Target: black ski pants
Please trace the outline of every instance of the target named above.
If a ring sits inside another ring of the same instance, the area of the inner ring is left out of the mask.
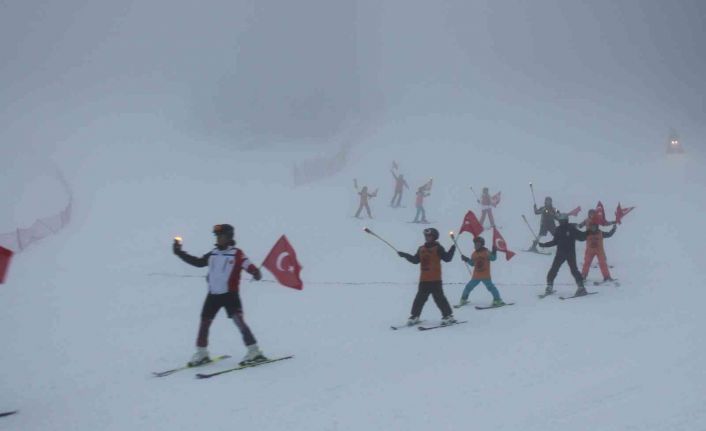
[[[214,294],[208,293],[204,302],[201,314],[201,318],[196,345],[199,347],[207,347],[210,327],[216,315],[221,308],[225,308],[227,315],[235,324],[241,333],[245,346],[256,344],[256,340],[247,324],[244,321],[241,301],[238,292],[229,292],[224,294]]]
[[[419,285],[417,294],[414,300],[411,312],[411,316],[415,317],[419,317],[427,300],[430,295],[433,297],[434,301],[444,317],[451,315],[452,311],[451,307],[443,291],[442,282],[440,281],[435,281],[431,282],[420,282]]]
[[[583,279],[580,271],[578,270],[575,253],[561,253],[557,251],[557,253],[554,258],[552,265],[547,275],[547,284],[552,286],[559,269],[564,262],[567,262],[571,272],[578,286],[583,286]]]

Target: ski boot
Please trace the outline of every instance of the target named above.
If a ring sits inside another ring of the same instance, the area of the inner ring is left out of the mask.
[[[260,362],[266,361],[268,359],[264,355],[256,343],[252,345],[248,346],[247,345],[248,351],[243,359],[239,364],[241,365],[249,365]]]
[[[420,321],[419,317],[415,316],[410,316],[410,317],[407,322],[407,326],[412,326],[416,325],[420,323]]]
[[[493,307],[497,307],[501,306],[506,305],[502,299],[495,299],[497,300],[493,300],[492,305]]]
[[[579,285],[574,295],[575,296],[584,296],[588,294],[588,293],[583,285]]]
[[[550,295],[556,292],[554,290],[552,284],[547,284],[545,291],[545,295]]]
[[[457,307],[461,307],[466,305],[470,303],[470,301],[466,299],[462,298],[461,298]]]
[[[202,365],[211,361],[210,356],[209,358],[209,353],[206,347],[197,347],[197,351],[194,354],[191,359],[187,364],[189,367],[193,367],[197,366]]]
[[[441,321],[441,325],[444,326],[450,325],[456,323],[457,323],[457,321],[453,315],[453,314],[450,315],[442,317]]]

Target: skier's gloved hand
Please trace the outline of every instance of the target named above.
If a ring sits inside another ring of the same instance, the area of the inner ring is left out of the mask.
[[[258,281],[262,279],[262,273],[259,269],[255,269],[257,270],[253,273],[253,278]]]
[[[398,256],[404,258],[406,253],[402,252],[403,251],[398,251]]]
[[[461,259],[465,262],[469,264],[471,264],[471,259],[468,257],[464,255],[461,255]]]
[[[173,250],[174,254],[178,255],[178,254],[182,253],[182,244],[178,240],[174,240],[173,245]]]

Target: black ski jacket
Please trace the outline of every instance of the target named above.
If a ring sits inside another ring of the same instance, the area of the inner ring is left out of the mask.
[[[554,233],[554,237],[551,241],[545,242],[540,242],[538,246],[545,248],[555,246],[557,247],[557,255],[575,255],[575,241],[585,241],[587,236],[586,232],[579,230],[575,224],[568,223],[564,225],[560,224],[556,229]]]

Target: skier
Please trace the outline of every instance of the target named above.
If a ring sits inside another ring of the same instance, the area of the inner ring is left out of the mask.
[[[485,241],[483,237],[477,236],[473,240],[475,250],[472,254],[470,258],[461,254],[462,260],[470,265],[474,268],[471,280],[467,284],[464,289],[460,300],[459,307],[468,304],[468,298],[472,290],[481,282],[483,282],[488,291],[493,295],[493,306],[500,306],[505,305],[500,296],[499,292],[493,283],[491,278],[490,267],[490,262],[496,260],[497,256],[497,248],[494,246],[491,252],[485,246]]]
[[[377,196],[377,190],[371,194],[372,193],[368,193],[368,187],[364,186],[358,193],[360,197],[359,207],[355,215],[356,218],[363,218],[359,216],[363,209],[365,209],[367,213],[369,218],[372,218],[371,211],[369,205],[369,199]]]
[[[615,222],[613,222],[613,227],[609,232],[605,232],[599,229],[599,225],[594,223],[589,223],[587,229],[586,245],[583,268],[582,269],[582,278],[585,280],[588,274],[590,266],[594,257],[598,257],[598,262],[604,281],[613,281],[608,266],[604,249],[603,238],[609,238],[615,233],[617,226]]]
[[[538,209],[535,203],[534,208],[534,213],[537,215],[541,214],[540,227],[538,238],[545,236],[548,233],[554,234],[556,228],[556,224],[555,220],[558,212],[553,206],[551,197],[546,197],[544,204],[545,205]],[[537,252],[538,239],[535,239],[532,245],[528,251],[532,251]]]
[[[416,193],[416,199],[415,206],[417,211],[415,217],[413,221],[415,223],[427,223],[424,206],[424,198],[429,196],[428,187],[426,183],[425,185],[419,187]],[[419,218],[421,215],[421,221]]]
[[[209,267],[207,279],[208,287],[208,293],[202,308],[200,325],[196,342],[197,350],[187,365],[195,366],[210,362],[209,353],[207,349],[208,344],[209,328],[219,310],[223,307],[240,331],[245,345],[248,350],[240,365],[268,360],[258,346],[257,342],[250,329],[244,320],[242,305],[239,294],[240,271],[244,269],[253,276],[255,280],[260,280],[262,276],[261,272],[246,256],[241,249],[235,247],[234,228],[228,224],[214,225],[213,232],[216,237],[216,247],[201,257],[192,256],[182,250],[182,245],[179,239],[175,239],[173,246],[173,252],[186,263],[198,267]]]
[[[398,174],[400,175],[395,174],[394,170],[390,170],[395,180],[395,189],[393,197],[389,205],[394,208],[400,207],[401,199],[402,199],[403,189],[405,188],[410,189],[402,173]]]
[[[484,222],[487,215],[489,222],[490,220],[491,227],[495,227],[495,225],[492,210],[492,200],[487,187],[483,187],[482,192],[481,199],[478,200],[482,207],[482,212],[481,216],[480,221],[481,226],[484,227]]]
[[[420,246],[415,255],[402,252],[398,252],[399,256],[414,264],[420,264],[420,279],[417,293],[411,310],[411,314],[406,325],[411,326],[418,324],[423,307],[429,296],[431,294],[442,315],[441,325],[447,325],[456,323],[451,307],[443,291],[441,261],[450,262],[455,252],[455,244],[447,252],[438,241],[439,233],[436,228],[428,228],[423,230],[425,241],[424,245]]]
[[[545,294],[548,295],[554,292],[553,283],[560,267],[566,261],[577,284],[576,296],[582,296],[587,294],[584,285],[582,276],[577,267],[576,258],[575,241],[586,241],[586,232],[581,231],[573,224],[569,224],[568,219],[568,214],[562,213],[558,214],[559,225],[554,232],[554,238],[548,242],[540,242],[538,245],[543,248],[557,246],[557,251],[550,269],[547,275],[547,284]]]

